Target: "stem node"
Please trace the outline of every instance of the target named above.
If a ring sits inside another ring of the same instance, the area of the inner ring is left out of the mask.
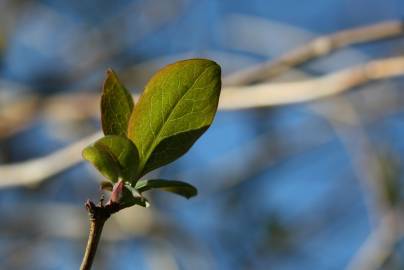
[[[118,212],[121,208],[118,203],[109,203],[104,206],[101,200],[98,205],[87,199],[85,206],[88,212],[89,216],[90,224],[90,228],[88,240],[85,252],[81,266],[79,270],[90,270],[92,266],[97,249],[101,236],[104,224],[112,214]]]

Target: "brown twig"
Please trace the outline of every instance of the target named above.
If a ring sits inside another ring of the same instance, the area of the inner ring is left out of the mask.
[[[120,208],[119,204],[115,203],[111,203],[103,206],[102,199],[98,205],[95,205],[92,201],[88,200],[85,205],[88,212],[89,213],[90,227],[88,240],[80,269],[81,270],[90,270],[92,266],[96,253],[97,249],[102,233],[103,228],[105,223],[109,218],[112,214],[118,212]]]

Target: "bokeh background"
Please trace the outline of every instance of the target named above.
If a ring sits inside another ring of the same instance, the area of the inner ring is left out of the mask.
[[[134,207],[116,214],[106,225],[94,269],[235,270],[356,269],[404,269],[402,158],[404,154],[404,80],[399,76],[387,76],[382,80],[374,80],[355,87],[346,87],[345,92],[308,102],[243,108],[236,104],[221,108],[213,125],[184,157],[152,174],[157,176],[188,181],[198,187],[200,195],[188,201],[167,193],[147,193],[153,205],[149,208]],[[77,163],[82,146],[100,129],[98,99],[106,68],[112,67],[134,94],[139,93],[150,75],[166,64],[183,58],[204,57],[213,59],[222,65],[226,86],[242,72],[263,63],[271,62],[318,37],[350,29],[394,20],[399,24],[404,14],[404,0],[270,0],[236,0],[60,1],[0,0],[0,269],[67,270],[79,268],[88,232],[88,219],[83,203],[88,198],[95,200],[100,197],[99,182],[102,178],[89,164]],[[386,57],[400,60],[404,45],[404,29],[393,36],[383,37],[331,51],[275,76],[261,76],[260,80],[248,82],[254,86],[266,83],[283,84],[292,94],[298,82],[318,78]],[[324,91],[343,82],[330,80],[312,91]],[[396,75],[404,75],[403,59],[396,67]],[[239,91],[248,83],[234,83]],[[381,65],[382,72],[390,69]]]

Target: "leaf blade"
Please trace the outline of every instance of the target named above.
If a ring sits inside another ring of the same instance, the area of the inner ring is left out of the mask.
[[[109,69],[103,86],[103,92],[101,98],[101,117],[102,129],[105,135],[127,135],[127,129],[130,117],[134,106],[133,99],[130,93],[124,86],[119,79],[113,70]]]
[[[141,160],[139,171],[140,176],[156,168],[171,162],[187,152],[192,145],[207,129],[211,124],[216,113],[220,93],[221,83],[220,77],[221,71],[219,65],[211,60],[203,59],[192,59],[177,62],[162,69],[153,76],[148,83],[143,94],[140,98],[133,111],[129,122],[128,133],[129,138],[134,141],[139,149]],[[182,141],[177,143],[173,142],[160,145],[163,141],[178,135],[182,134]],[[159,160],[151,159],[151,163],[147,164],[157,147],[159,151]],[[188,147],[177,147],[184,143]]]
[[[107,147],[109,150],[119,163],[121,171],[120,175],[124,180],[132,182],[136,176],[136,172],[139,161],[139,154],[137,148],[132,141],[127,138],[122,136],[112,135],[108,135],[97,141],[94,145]]]
[[[82,153],[83,158],[93,164],[100,173],[105,177],[114,182],[117,182],[119,177],[119,168],[116,163],[112,156],[107,152],[93,145],[85,147]]]
[[[118,178],[122,178],[124,181],[133,182],[136,178],[136,174],[139,158],[138,150],[131,140],[125,137],[116,135],[108,135],[98,140],[93,144],[85,148],[83,152],[83,157],[94,165],[102,174],[113,182],[117,182]]]
[[[163,139],[156,147],[150,156],[146,163],[144,167],[144,172],[148,172],[168,163],[168,160],[174,160],[178,158],[188,151],[192,146],[197,139],[209,128],[204,126],[202,129],[192,130],[185,133],[180,133],[170,137]],[[167,153],[166,148],[172,148],[176,147],[177,152],[171,152]],[[192,135],[193,140],[184,140],[184,137],[188,137]]]
[[[174,180],[156,179],[153,179],[149,180],[141,180],[137,182],[135,187],[139,192],[140,193],[153,189],[161,189],[167,192],[175,193],[176,194],[184,197],[188,199],[197,195],[197,190],[195,187],[188,183],[180,181]]]

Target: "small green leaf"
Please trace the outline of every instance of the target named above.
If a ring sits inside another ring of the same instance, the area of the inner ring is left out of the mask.
[[[114,157],[118,162],[120,169],[120,175],[123,180],[131,182],[135,180],[136,172],[139,162],[139,154],[137,149],[133,142],[126,137],[113,135],[109,135],[102,138],[96,142],[95,141],[95,146],[101,147],[105,147]]]
[[[93,164],[98,170],[102,175],[114,182],[118,181],[120,173],[120,169],[118,164],[111,154],[107,151],[102,148],[97,147],[94,145],[90,145],[83,150],[82,154],[83,158]]]
[[[165,191],[174,193],[180,195],[189,199],[190,198],[197,195],[197,189],[193,186],[187,183],[180,181],[170,180],[158,179],[155,179],[151,180],[141,180],[136,183],[135,189],[140,193],[142,193],[151,189],[161,189]]]
[[[139,177],[150,171],[175,160],[187,152],[194,143],[210,126],[216,113],[221,86],[221,73],[220,66],[212,61],[204,59],[191,59],[168,65],[153,76],[146,86],[145,90],[135,107],[130,118],[128,130],[128,136],[138,147],[140,156]]]
[[[128,207],[134,205],[139,205],[145,207],[149,207],[150,205],[149,201],[144,197],[134,188],[128,183],[125,183],[125,184],[122,196],[121,203],[124,207]]]
[[[132,97],[128,90],[122,85],[117,76],[112,70],[108,70],[106,79],[104,83],[102,96],[101,99],[101,116],[102,128],[105,135],[127,135],[128,122],[134,106]]]
[[[135,181],[137,168],[139,161],[139,155],[136,146],[128,138],[115,135],[109,135],[100,139],[93,144],[85,148],[83,152],[83,157],[94,165],[102,174],[113,182],[117,182],[119,178],[123,179],[125,181],[131,182]]]

